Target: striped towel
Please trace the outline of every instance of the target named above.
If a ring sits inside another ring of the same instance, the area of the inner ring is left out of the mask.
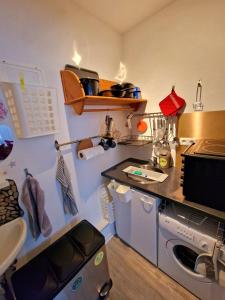
[[[77,206],[75,200],[72,188],[70,175],[68,169],[66,165],[63,157],[61,153],[60,152],[58,159],[57,169],[56,174],[56,178],[59,183],[60,183],[62,192],[63,200],[64,211],[65,213],[69,213],[72,215],[76,215],[78,212]]]

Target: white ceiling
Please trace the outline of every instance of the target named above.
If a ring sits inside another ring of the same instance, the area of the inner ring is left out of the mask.
[[[102,21],[106,23],[118,32],[123,33],[130,30],[133,27],[148,17],[151,16],[175,0],[74,0],[77,4]]]

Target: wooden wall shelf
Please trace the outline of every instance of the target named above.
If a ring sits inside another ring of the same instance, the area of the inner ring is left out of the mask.
[[[80,115],[84,112],[90,112],[113,111],[137,111],[141,105],[145,105],[148,101],[143,99],[123,98],[112,97],[96,96],[89,96],[85,95],[82,85],[80,82],[78,77],[72,72],[68,70],[64,70],[60,72],[61,76],[64,93],[65,101],[65,105],[71,105],[76,113]],[[107,108],[85,108],[85,106],[107,106]],[[102,80],[105,84],[106,80]],[[115,106],[117,107],[110,107]]]

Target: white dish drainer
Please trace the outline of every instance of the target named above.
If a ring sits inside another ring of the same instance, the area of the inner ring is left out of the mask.
[[[15,131],[17,138],[28,138],[57,133],[57,96],[56,89],[40,86],[26,85],[23,87],[18,83],[14,83],[2,82],[0,86],[8,104],[8,108],[11,115],[12,121]]]
[[[41,69],[36,67],[26,66],[5,61],[0,61],[0,95],[3,101],[8,105],[8,109],[10,113],[12,122],[17,138],[29,138],[56,133],[58,128],[57,94],[56,89],[52,88],[46,86],[46,82],[44,74]]]

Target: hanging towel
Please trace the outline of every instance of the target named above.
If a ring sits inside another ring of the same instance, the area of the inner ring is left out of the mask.
[[[22,201],[28,212],[29,221],[32,234],[35,240],[38,238],[41,233],[42,233],[44,237],[45,237],[49,236],[52,231],[52,226],[44,208],[45,202],[45,198],[44,193],[36,179],[28,175],[23,185],[22,192]]]
[[[70,176],[68,169],[66,165],[63,157],[61,153],[59,152],[58,162],[57,167],[56,178],[60,184],[61,186],[62,193],[63,199],[64,213],[69,213],[75,216],[78,212],[77,206],[75,200],[73,193]]]
[[[215,243],[214,247],[213,252],[212,254],[204,253],[201,254],[197,257],[195,265],[195,271],[200,274],[212,280],[218,281],[219,279],[218,264],[218,260],[220,252],[220,251],[222,244],[223,243],[217,240]]]
[[[225,262],[223,260],[219,259],[218,262],[218,266],[219,272],[218,270],[219,276],[218,284],[223,287],[225,288]]]
[[[195,264],[195,266],[194,271],[199,274],[203,275],[203,276],[212,280],[213,282],[215,279],[215,272],[212,259],[212,254],[205,253],[201,253],[197,258]]]

